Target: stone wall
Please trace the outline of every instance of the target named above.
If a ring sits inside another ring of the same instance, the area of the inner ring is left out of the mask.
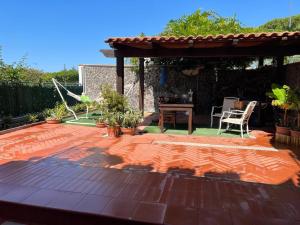
[[[114,88],[116,88],[116,67],[113,65],[82,65],[82,71],[84,90],[88,96],[95,100],[99,97],[100,89],[101,84],[110,84]],[[128,99],[132,107],[139,108],[139,80],[135,73],[130,65],[125,65],[124,72],[124,92]],[[152,112],[154,111],[153,90],[152,92],[151,87],[145,87],[145,111]],[[149,77],[147,73],[145,76]]]

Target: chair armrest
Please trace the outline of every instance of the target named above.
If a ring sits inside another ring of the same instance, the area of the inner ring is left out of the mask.
[[[245,112],[241,110],[231,110],[230,112],[236,113],[240,113],[243,114]]]
[[[229,118],[233,115],[238,116],[242,116],[243,115],[243,111],[239,112],[234,112],[235,110],[231,111],[224,111],[221,117],[221,121],[224,117]],[[237,110],[235,111],[239,111],[241,110]]]

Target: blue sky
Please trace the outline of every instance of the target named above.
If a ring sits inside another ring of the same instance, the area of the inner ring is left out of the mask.
[[[29,65],[47,71],[55,71],[63,69],[64,63],[68,68],[82,64],[114,64],[114,59],[108,59],[99,53],[99,49],[108,48],[104,41],[109,36],[131,36],[138,35],[142,32],[148,35],[155,35],[162,31],[166,23],[171,19],[175,19],[185,14],[190,14],[197,9],[208,10],[213,10],[223,16],[231,16],[235,14],[242,23],[247,26],[257,26],[273,18],[284,17],[300,13],[300,0],[294,0],[188,0],[153,0],[149,1],[137,0],[69,0],[0,0],[0,44],[4,60],[9,63],[19,60],[22,56],[27,55]]]

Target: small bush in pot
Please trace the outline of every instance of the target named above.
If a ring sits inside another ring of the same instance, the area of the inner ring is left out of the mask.
[[[125,134],[134,135],[136,130],[137,125],[141,122],[142,118],[142,114],[140,111],[128,110],[128,112],[127,110],[123,116],[122,127],[121,129],[123,134]]]
[[[73,110],[78,113],[79,112],[84,112],[86,109],[86,104],[82,103],[78,103],[73,106],[72,107]]]
[[[111,113],[118,113],[116,112],[124,113],[128,107],[128,102],[126,97],[120,94],[116,91],[109,85],[103,85],[100,87],[100,91],[101,93],[99,99],[101,99],[100,103],[98,106],[98,108],[102,111],[107,111]]]
[[[117,123],[114,113],[108,113],[108,112],[105,114],[107,126],[107,133],[109,137],[117,137],[119,136],[119,132],[116,127],[117,125]]]
[[[47,109],[44,111],[45,119],[46,117],[46,122],[52,124],[60,123],[62,119],[67,113],[66,108],[64,104],[65,103],[57,103],[53,109]]]
[[[272,92],[268,92],[267,95],[274,100],[272,100],[272,105],[282,110],[283,114],[282,119],[280,119],[278,124],[276,124],[276,138],[275,136],[276,141],[282,142],[285,143],[289,143],[290,129],[288,126],[287,115],[287,113],[291,106],[291,96],[290,87],[286,85],[280,86],[276,84],[272,84]]]
[[[102,115],[98,117],[96,123],[96,127],[103,128],[107,127],[106,126],[106,119],[104,115]]]
[[[39,121],[39,115],[38,114],[30,113],[26,115],[26,120],[27,118],[28,123],[34,123]]]

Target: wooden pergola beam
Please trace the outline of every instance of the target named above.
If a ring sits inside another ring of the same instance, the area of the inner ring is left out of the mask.
[[[215,48],[195,48],[173,49],[165,48],[143,49],[133,47],[123,46],[118,46],[114,53],[116,57],[170,57],[205,57],[209,58],[224,57],[249,57],[270,56],[270,57],[279,55],[288,56],[300,54],[300,44],[290,46],[265,46],[243,47],[237,47]]]

